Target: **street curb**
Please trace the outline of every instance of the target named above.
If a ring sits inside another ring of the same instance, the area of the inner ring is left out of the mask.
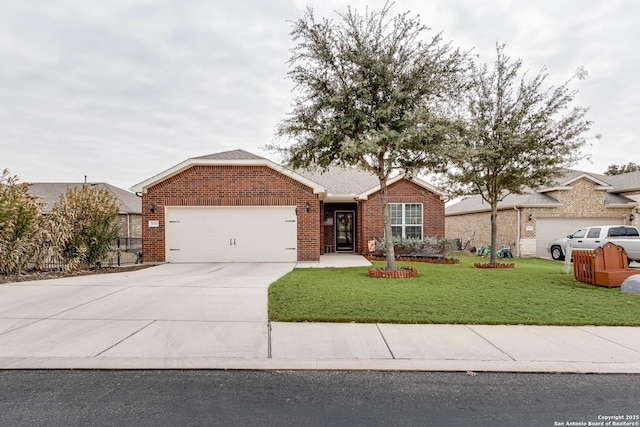
[[[386,359],[254,359],[231,358],[49,358],[0,358],[0,370],[186,370],[261,370],[328,371],[385,371],[428,372],[476,372],[527,373],[569,373],[592,374],[640,374],[640,363],[616,363],[527,361],[480,361],[458,360]]]

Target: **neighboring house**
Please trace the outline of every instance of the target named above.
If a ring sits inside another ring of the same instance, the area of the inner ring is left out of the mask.
[[[293,171],[262,157],[240,150],[235,150],[189,159],[131,188],[142,195],[143,214],[143,250],[145,262],[315,261],[325,252],[368,253],[368,241],[383,238],[379,183],[375,176],[357,169],[331,168],[324,172]],[[426,236],[444,237],[444,203],[442,195],[434,188],[423,181],[397,175],[388,181],[388,192],[392,213],[395,234],[419,238]]]
[[[85,185],[104,189],[116,198],[119,208],[118,223],[120,228],[119,237],[124,238],[141,238],[142,225],[141,210],[141,198],[135,194],[106,183],[29,183],[29,192],[39,198],[42,206],[42,210],[45,215],[51,212],[53,205],[60,200],[60,196],[66,193],[69,188],[79,188]]]
[[[563,237],[581,227],[593,225],[633,225],[637,224],[636,209],[640,200],[640,171],[616,176],[608,176],[575,170],[567,170],[563,175],[558,177],[550,187],[529,191],[522,195],[509,195],[499,204],[498,221],[498,245],[505,243],[510,244],[513,253],[518,256],[531,256],[546,257],[548,243],[558,237]],[[490,206],[477,195],[465,199],[446,208],[446,237],[451,238],[460,238],[464,242],[474,235],[472,246],[490,245]]]

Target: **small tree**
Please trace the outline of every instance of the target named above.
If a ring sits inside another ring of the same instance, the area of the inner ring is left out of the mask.
[[[544,84],[548,74],[544,69],[534,77],[520,76],[521,60],[513,62],[504,54],[504,46],[497,45],[497,58],[493,69],[473,65],[470,89],[467,99],[464,121],[468,124],[458,143],[449,150],[450,167],[447,173],[447,184],[454,195],[466,195],[479,194],[491,207],[491,251],[490,263],[496,263],[497,231],[497,204],[510,194],[521,194],[528,188],[537,188],[550,183],[560,170],[576,161],[584,141],[581,135],[590,128],[591,122],[583,120],[588,109],[577,107],[567,110],[577,92],[569,90],[568,85],[573,78],[558,87],[545,88]],[[587,72],[580,70],[574,77],[583,78]]]
[[[632,162],[630,162],[625,165],[619,165],[613,164],[609,165],[607,169],[604,174],[609,176],[625,174],[625,173],[636,172],[640,170],[640,166]]]
[[[10,175],[6,168],[0,176],[0,274],[16,274],[24,270],[33,259],[40,242],[41,221],[42,213],[37,197],[30,195],[28,184],[19,182],[18,177]]]
[[[293,112],[278,127],[275,135],[289,137],[294,141],[290,147],[271,147],[281,152],[290,166],[298,168],[327,167],[331,165],[352,165],[376,175],[379,181],[386,243],[387,269],[396,270],[391,224],[388,206],[387,180],[395,172],[415,172],[434,165],[436,157],[432,155],[448,137],[450,123],[445,114],[448,97],[459,90],[466,56],[442,43],[440,34],[425,42],[421,37],[427,29],[417,17],[410,17],[408,12],[391,18],[389,3],[379,12],[367,12],[363,15],[349,8],[338,23],[325,19],[316,22],[312,9],[307,9],[304,17],[293,23],[292,37],[298,44],[292,50],[290,78],[294,81],[300,95],[295,99]]]
[[[47,235],[50,247],[65,260],[69,269],[73,269],[83,266],[95,266],[106,257],[119,230],[116,222],[119,209],[116,199],[107,190],[87,185],[81,187],[69,188],[66,193],[60,196],[60,200],[54,205],[48,219]]]

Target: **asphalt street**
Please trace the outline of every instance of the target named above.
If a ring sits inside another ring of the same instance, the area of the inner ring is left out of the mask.
[[[224,371],[220,370],[156,371],[75,371],[71,370],[0,371],[0,426],[28,426],[268,426],[507,426],[640,425],[640,403],[639,375],[624,375],[476,373],[322,371]]]

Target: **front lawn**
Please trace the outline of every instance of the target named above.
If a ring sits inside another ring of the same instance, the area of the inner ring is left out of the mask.
[[[619,288],[604,288],[574,281],[572,273],[564,275],[562,263],[539,259],[515,259],[516,269],[474,269],[473,263],[484,259],[473,256],[462,258],[459,265],[440,265],[420,263],[398,263],[417,267],[420,277],[412,279],[384,279],[367,277],[365,268],[296,269],[272,284],[269,290],[269,320],[290,322],[303,321],[326,322],[490,324],[577,325],[640,325],[640,294],[622,294]],[[381,267],[385,263],[373,263]]]

